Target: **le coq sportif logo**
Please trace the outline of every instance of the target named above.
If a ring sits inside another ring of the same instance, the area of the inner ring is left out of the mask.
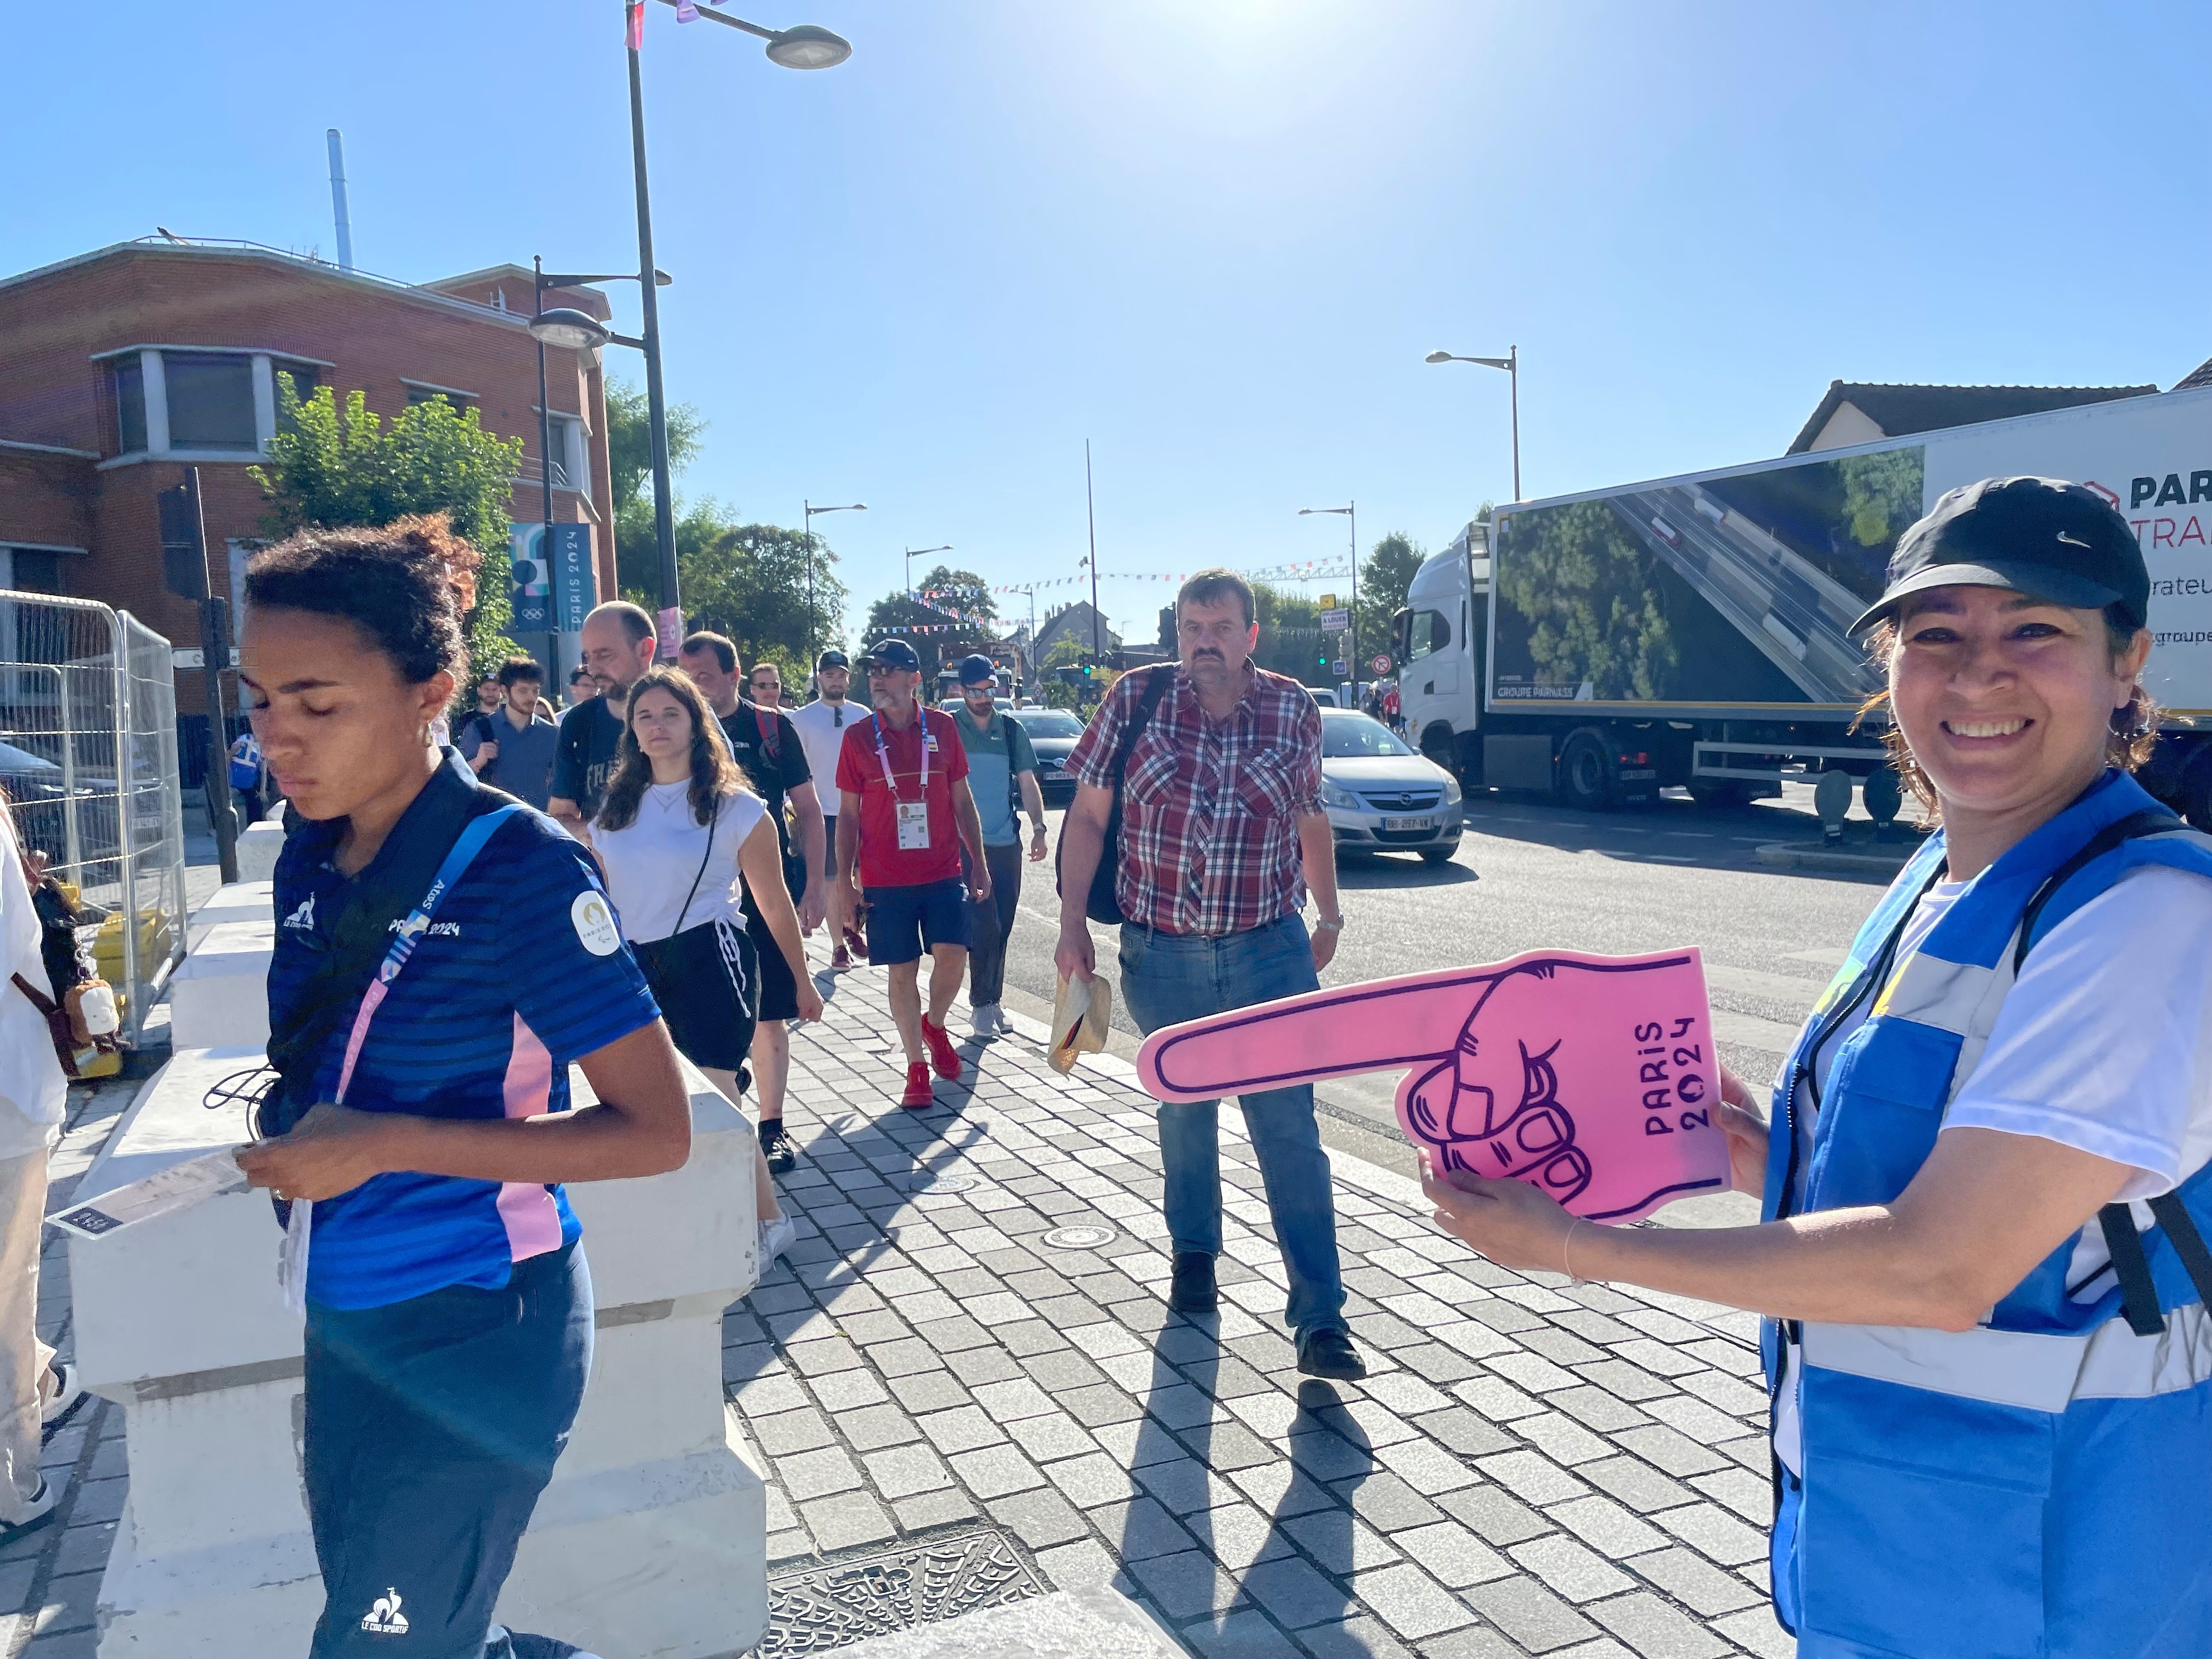
[[[388,1588],[385,1595],[376,1599],[361,1623],[365,1632],[403,1637],[410,1628],[408,1620],[401,1610],[402,1598],[395,1588]]]

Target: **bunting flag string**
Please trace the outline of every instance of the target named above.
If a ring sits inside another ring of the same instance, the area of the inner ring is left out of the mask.
[[[1324,580],[1348,580],[1352,574],[1348,567],[1321,560],[1257,568],[1243,568],[1238,572],[1251,580],[1304,581]],[[1066,577],[988,587],[986,591],[993,594],[1024,594],[1070,586],[1087,586],[1093,579],[1086,573]],[[1127,580],[1181,584],[1188,579],[1188,573],[1101,572],[1097,579],[1102,581]]]

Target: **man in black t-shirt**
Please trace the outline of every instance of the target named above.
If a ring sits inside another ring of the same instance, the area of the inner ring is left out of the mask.
[[[716,633],[699,630],[684,639],[678,661],[713,708],[737,760],[777,827],[787,880],[797,902],[802,929],[810,933],[823,921],[826,909],[822,812],[803,745],[788,717],[741,698],[741,665],[733,642]],[[789,1066],[787,1020],[798,1015],[796,982],[748,890],[744,908],[760,961],[761,1002],[750,1055],[759,1089],[760,1144],[772,1173],[792,1170],[797,1153],[782,1125]]]
[[[629,690],[653,665],[655,638],[653,621],[639,605],[617,600],[596,607],[585,619],[580,639],[584,667],[589,671],[601,694],[569,710],[562,718],[550,783],[548,812],[578,840],[590,845],[589,821],[596,813],[624,731],[623,712]]]

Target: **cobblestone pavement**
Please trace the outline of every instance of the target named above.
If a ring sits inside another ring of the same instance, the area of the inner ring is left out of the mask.
[[[1127,1063],[1102,1054],[1062,1079],[1042,1060],[1042,1027],[963,1050],[982,1062],[929,1114],[896,1106],[902,1075],[879,974],[842,975],[825,1023],[797,1036],[789,1119],[806,1158],[781,1185],[802,1240],[726,1322],[725,1373],[769,1481],[771,1577],[913,1537],[997,1528],[1057,1588],[1109,1580],[1145,1603],[1197,1654],[1680,1659],[1792,1651],[1766,1604],[1764,1526],[1770,1504],[1754,1319],[1709,1304],[1503,1270],[1437,1233],[1413,1181],[1333,1152],[1351,1322],[1374,1373],[1361,1385],[1300,1379],[1282,1322],[1285,1282],[1238,1115],[1224,1109],[1223,1310],[1195,1319],[1170,1312],[1155,1119]],[[1054,1231],[1087,1224],[1115,1230],[1095,1249],[1055,1249]],[[974,1183],[960,1192],[922,1186],[949,1176]]]
[[[55,1521],[0,1549],[0,1655],[9,1659],[89,1659],[94,1651],[94,1616],[99,1583],[109,1553],[125,1489],[122,1409],[94,1397],[45,1447],[41,1463],[46,1480],[64,1485],[62,1502]],[[116,1079],[70,1087],[63,1139],[50,1159],[49,1213],[67,1199],[140,1086],[135,1080]],[[71,1351],[67,1252],[61,1236],[49,1229],[41,1252],[38,1325],[42,1337],[66,1358]]]
[[[1223,1310],[1199,1319],[1170,1313],[1154,1116],[1123,1060],[1091,1055],[1067,1079],[1043,1064],[1041,1025],[1016,1015],[1024,1036],[961,1046],[981,1062],[928,1114],[896,1107],[902,1077],[878,972],[842,975],[825,1022],[796,1035],[790,1119],[805,1160],[781,1184],[801,1239],[726,1321],[725,1376],[769,1487],[770,1575],[835,1601],[841,1565],[905,1544],[962,1540],[989,1528],[1047,1588],[1110,1582],[1144,1603],[1195,1653],[1443,1659],[1686,1659],[1791,1652],[1769,1611],[1764,1581],[1766,1458],[1752,1318],[1705,1304],[1499,1269],[1436,1232],[1411,1180],[1333,1152],[1351,1322],[1375,1373],[1362,1385],[1301,1380],[1281,1322],[1285,1281],[1242,1122],[1224,1110]],[[0,1656],[91,1659],[95,1596],[125,1489],[121,1410],[96,1401],[47,1448],[46,1466],[70,1487],[60,1521],[0,1554]],[[137,1087],[121,1081],[73,1090],[53,1198],[65,1198]],[[40,1326],[67,1351],[67,1260],[56,1241],[45,1252]],[[1111,1229],[1093,1249],[1059,1248],[1045,1236],[1069,1226]]]

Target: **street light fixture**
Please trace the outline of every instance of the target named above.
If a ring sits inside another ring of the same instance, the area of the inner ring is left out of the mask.
[[[905,580],[908,596],[911,603],[915,600],[915,594],[911,580],[911,562],[914,557],[939,552],[954,550],[950,544],[943,546],[921,550],[906,550],[904,553],[905,562]]]
[[[625,0],[632,145],[642,307],[642,347],[647,359],[647,386],[654,487],[654,514],[664,638],[681,633],[681,599],[676,552],[665,399],[655,283],[647,279],[654,270],[641,84],[641,43],[645,0]],[[801,70],[825,68],[842,62],[852,54],[850,44],[828,30],[809,26],[773,31],[706,7],[696,7],[696,15],[765,40],[768,58],[782,67]],[[680,0],[663,0],[674,7]]]
[[[824,514],[847,510],[866,511],[866,503],[857,503],[815,508],[807,501],[803,501],[803,520],[806,561],[809,650],[808,654],[808,673],[813,672],[812,664],[820,653],[816,622],[813,544],[811,527],[811,517]]]
[[[1458,356],[1440,350],[1430,352],[1424,360],[1426,363],[1434,364],[1458,362],[1488,367],[1509,373],[1511,381],[1512,459],[1514,497],[1516,501],[1522,499],[1518,446],[1517,409],[1517,344],[1510,348],[1508,356],[1504,358]]]
[[[1347,615],[1349,641],[1348,662],[1353,708],[1358,707],[1359,663],[1357,627],[1357,591],[1358,553],[1356,529],[1356,502],[1341,508],[1300,508],[1300,516],[1320,514],[1340,514],[1347,516],[1351,541],[1351,604]]]

